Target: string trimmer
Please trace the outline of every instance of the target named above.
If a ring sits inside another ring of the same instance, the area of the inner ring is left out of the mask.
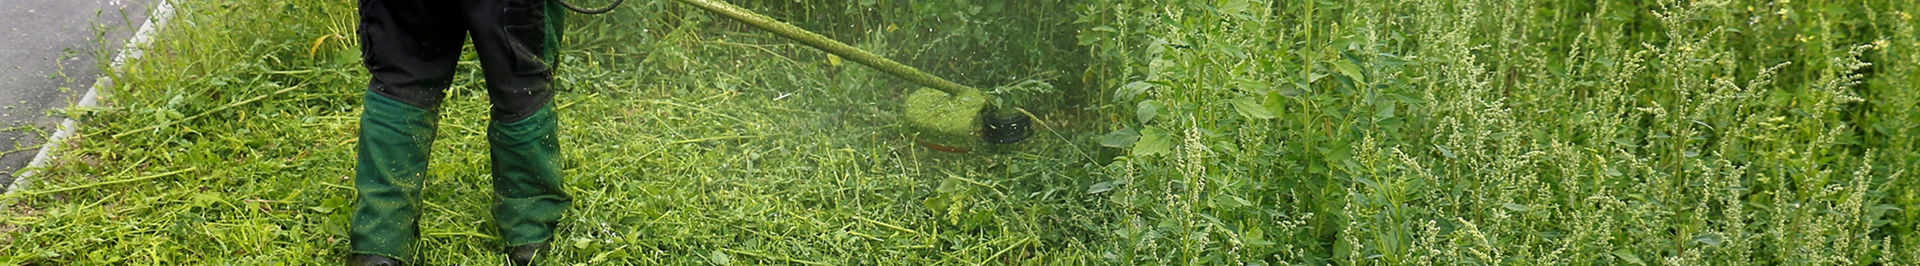
[[[980,140],[991,143],[1015,143],[1030,136],[1031,116],[1016,115],[1003,117],[985,115],[996,110],[987,109],[992,96],[974,88],[952,82],[920,71],[914,68],[802,29],[721,1],[711,0],[678,0],[821,50],[926,87],[917,89],[907,95],[903,112],[914,133],[916,143],[940,151],[966,153]],[[618,5],[619,0],[604,9],[584,10],[562,1],[563,5],[578,12],[587,13],[605,12]]]

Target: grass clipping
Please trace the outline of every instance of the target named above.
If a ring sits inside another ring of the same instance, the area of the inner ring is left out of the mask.
[[[987,95],[977,91],[970,91],[960,95],[953,95],[937,90],[922,87],[907,96],[904,111],[908,122],[916,133],[917,140],[939,145],[955,147],[971,147],[973,136],[981,123],[980,112],[987,102]]]

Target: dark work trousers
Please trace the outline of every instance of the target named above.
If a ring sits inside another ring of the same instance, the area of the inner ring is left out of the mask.
[[[488,136],[495,204],[493,213],[501,238],[510,246],[550,241],[561,214],[571,205],[561,181],[556,117],[550,103],[554,93],[553,76],[565,9],[548,0],[359,0],[360,23],[359,34],[365,66],[371,75],[365,98],[355,171],[355,186],[358,194],[350,229],[351,253],[375,254],[412,262],[422,205],[421,196],[441,103],[452,80],[465,41],[471,36],[486,80],[486,89],[492,105]]]
[[[368,87],[371,92],[418,107],[432,109],[439,105],[452,78],[466,38],[471,35],[485,77],[494,120],[511,122],[530,114],[552,98],[551,80],[560,33],[563,29],[564,8],[548,8],[550,1],[542,0],[360,0],[361,25],[359,29],[365,65],[373,77]]]

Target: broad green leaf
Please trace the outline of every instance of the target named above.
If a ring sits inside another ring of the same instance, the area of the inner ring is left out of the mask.
[[[1176,73],[1180,71],[1182,65],[1175,61],[1157,58],[1149,61],[1147,74],[1149,79],[1154,79],[1161,76],[1164,73]]]
[[[1091,45],[1096,43],[1104,37],[1103,34],[1093,31],[1081,31],[1077,36],[1077,44],[1079,45],[1086,46]]]
[[[1243,234],[1243,241],[1250,246],[1266,246],[1276,244],[1266,240],[1263,231],[1258,227],[1252,227],[1254,228],[1249,228],[1247,232]]]
[[[1902,209],[1895,205],[1887,204],[1879,204],[1869,208],[1869,212],[1874,214],[1875,217],[1887,211],[1901,211]]]
[[[1880,204],[1869,208],[1867,212],[1866,218],[1872,220],[1869,226],[1878,227],[1892,222],[1892,220],[1883,218],[1890,211],[1897,212],[1903,210],[1892,204]]]
[[[1251,118],[1260,119],[1270,119],[1274,117],[1272,113],[1259,103],[1259,101],[1250,96],[1243,96],[1229,101],[1241,115]]]
[[[1269,93],[1266,100],[1262,104],[1265,109],[1270,113],[1275,114],[1279,114],[1285,111],[1284,104],[1284,100],[1282,97],[1281,93]]]
[[[1337,70],[1342,74],[1352,79],[1357,83],[1363,84],[1366,83],[1365,78],[1362,74],[1359,67],[1351,62],[1346,60],[1335,60],[1334,64]]]
[[[343,49],[336,53],[333,60],[336,64],[357,64],[362,58],[362,52],[358,49]]]
[[[1152,41],[1148,42],[1146,49],[1146,58],[1158,58],[1166,52],[1168,43],[1165,39],[1154,37]],[[1149,65],[1151,65],[1150,61]]]
[[[1529,206],[1520,204],[1510,203],[1502,203],[1502,207],[1514,211],[1519,212],[1523,212],[1527,211],[1531,209]]]
[[[220,196],[212,193],[199,193],[192,196],[191,197],[192,206],[204,208],[215,206],[214,203],[219,203],[223,205],[232,205],[232,204]]]
[[[1621,146],[1628,146],[1630,147],[1637,146],[1637,144],[1631,137],[1627,137],[1623,136],[1624,137],[1615,138],[1614,143]]]
[[[1171,142],[1167,132],[1157,127],[1149,126],[1140,131],[1141,135],[1139,141],[1135,143],[1132,152],[1132,156],[1137,157],[1143,157],[1147,155],[1167,153],[1171,147]]]
[[[1342,53],[1346,53],[1343,50],[1350,49],[1356,45],[1361,43],[1363,41],[1353,36],[1349,36],[1347,37],[1343,37],[1332,40],[1329,44],[1330,47],[1343,51]]]
[[[1232,15],[1244,16],[1247,12],[1250,6],[1247,0],[1230,0],[1219,6],[1218,8],[1223,14]]]
[[[729,265],[732,263],[732,259],[730,255],[722,251],[717,250],[710,252],[709,259],[713,264],[720,265]]]
[[[1215,46],[1218,51],[1235,57],[1236,58],[1247,58],[1248,56],[1246,49],[1237,45],[1229,43],[1221,43]]]
[[[1398,67],[1407,63],[1408,62],[1399,56],[1391,54],[1383,53],[1379,53],[1375,58],[1374,62],[1379,64],[1385,68],[1394,68]]]
[[[1392,93],[1388,95],[1396,101],[1413,104],[1424,103],[1422,99],[1407,95],[1404,93]]]
[[[1140,139],[1140,135],[1134,130],[1130,128],[1117,130],[1102,136],[1099,142],[1103,147],[1125,148],[1131,146]]]
[[[946,210],[950,203],[951,203],[949,198],[944,196],[936,196],[930,197],[922,201],[922,206],[930,210]]]
[[[1288,87],[1284,86],[1277,90],[1273,93],[1270,93],[1271,97],[1278,97],[1282,96],[1287,97],[1299,97],[1302,91],[1306,91],[1306,89],[1301,89],[1307,85],[1299,83],[1295,83],[1296,86],[1292,87]]]
[[[1329,163],[1337,163],[1351,159],[1351,150],[1350,141],[1344,140],[1337,141],[1321,144],[1320,151],[1325,157],[1326,161]]]
[[[1241,204],[1247,202],[1244,200],[1236,200],[1231,196],[1215,196],[1209,204],[1213,207],[1218,208],[1236,208],[1250,206],[1250,204]]]
[[[615,250],[604,252],[596,255],[593,261],[601,261],[607,259],[629,259],[632,257],[623,249],[615,249]]]
[[[1083,45],[1092,45],[1112,34],[1118,33],[1118,30],[1110,26],[1101,25],[1093,28],[1089,30],[1080,32],[1078,36],[1078,44]]]
[[[1369,187],[1376,187],[1374,188],[1380,187],[1377,182],[1369,178],[1359,176],[1355,176],[1353,179]]]
[[[1546,230],[1544,231],[1540,231],[1534,232],[1534,235],[1547,238],[1558,238],[1565,234],[1560,231],[1556,230]]]
[[[1107,182],[1101,182],[1094,184],[1090,186],[1086,193],[1091,194],[1096,194],[1106,192],[1112,190],[1114,185],[1112,181]]]
[[[959,192],[970,187],[965,182],[957,178],[950,177],[941,181],[941,184],[935,190],[942,193],[948,193]]]
[[[1152,89],[1153,84],[1143,81],[1135,81],[1122,86],[1115,91],[1115,100],[1123,102],[1132,100],[1139,95],[1144,93],[1151,89]]]
[[[1709,246],[1716,246],[1723,242],[1724,238],[1720,234],[1716,233],[1703,233],[1696,235],[1692,240]]]
[[[1380,119],[1392,118],[1396,116],[1396,111],[1397,105],[1389,101],[1383,101],[1376,105],[1376,112],[1374,115],[1375,118]]]
[[[1250,92],[1263,93],[1267,92],[1271,86],[1263,82],[1244,78],[1236,79],[1235,83],[1242,89]]]
[[[1154,100],[1145,100],[1138,103],[1136,111],[1137,120],[1142,124],[1146,124],[1152,121],[1159,113],[1163,109],[1158,101]]]
[[[1611,253],[1616,257],[1636,265],[1646,265],[1640,258],[1630,251],[1625,249],[1619,249],[1621,250],[1616,250]]]

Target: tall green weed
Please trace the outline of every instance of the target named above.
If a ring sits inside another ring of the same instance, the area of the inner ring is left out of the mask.
[[[1913,201],[1914,117],[1912,3],[1889,1],[1597,1],[1217,1],[1095,1],[1080,6],[1081,39],[1095,59],[1088,72],[1112,92],[1107,111],[1122,114],[1098,143],[1123,151],[1106,166],[1125,186],[1112,190],[1113,203],[1127,210],[1115,225],[1117,261],[1128,264],[1575,264],[1910,264],[1915,262]]]

